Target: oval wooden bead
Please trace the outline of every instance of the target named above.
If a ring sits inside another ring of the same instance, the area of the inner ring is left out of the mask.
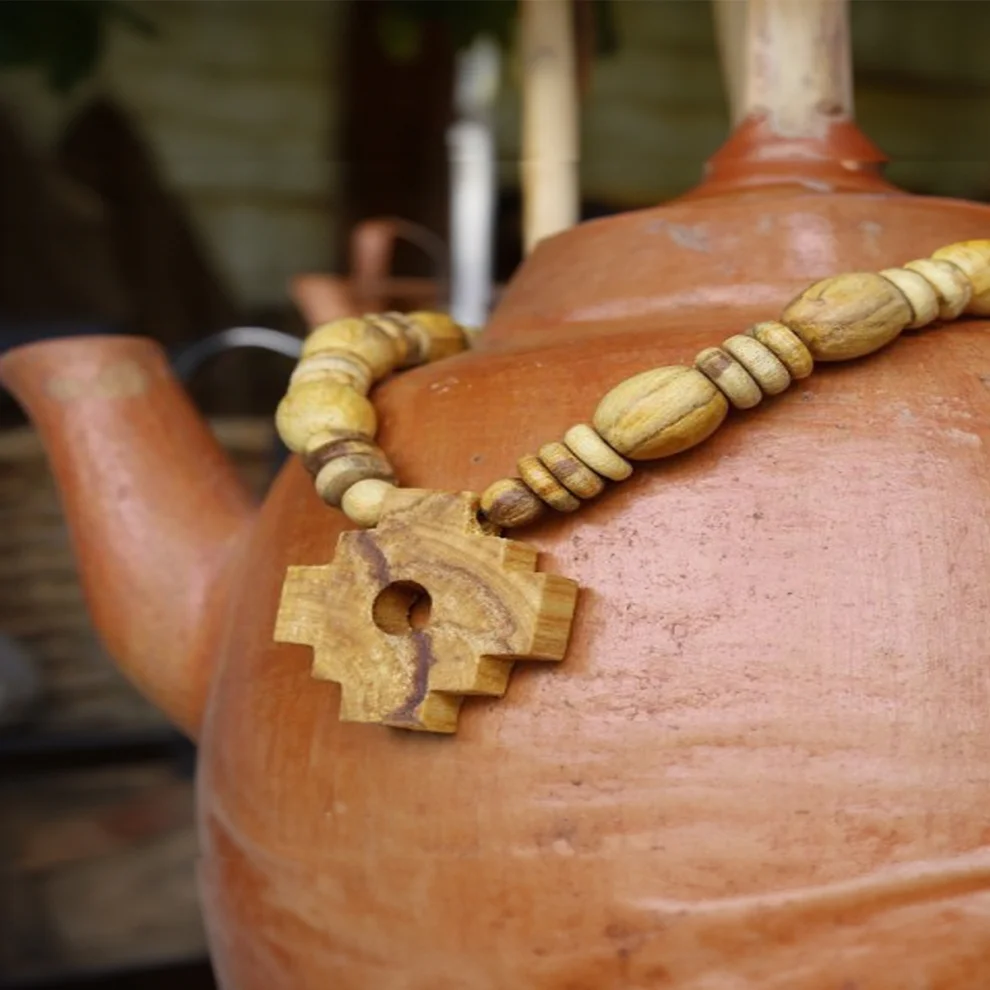
[[[791,379],[787,369],[771,350],[753,337],[742,335],[735,335],[723,341],[722,348],[740,363],[757,383],[762,391],[768,395],[777,395],[789,387]]]
[[[538,452],[539,459],[557,480],[573,494],[582,499],[590,499],[601,493],[604,488],[603,480],[574,455],[563,442],[551,442],[542,446]]]
[[[388,481],[372,478],[366,478],[356,482],[345,491],[341,501],[341,508],[350,520],[362,527],[369,528],[376,526],[381,517],[385,500],[389,493],[397,487]]]
[[[336,507],[340,506],[344,494],[353,485],[362,480],[373,479],[394,483],[395,476],[391,466],[380,451],[375,448],[364,451],[357,450],[328,459],[315,475],[314,483],[318,494],[325,503]]]
[[[714,433],[728,413],[728,402],[722,393],[697,369],[680,366],[669,366],[637,374],[616,386],[600,401],[593,418],[593,425],[606,442],[621,454],[634,460],[645,460],[674,455],[698,444]]]
[[[700,351],[695,360],[695,366],[720,389],[734,407],[741,409],[753,408],[762,400],[763,394],[758,384],[740,363],[728,353],[717,347],[710,347]]]
[[[780,319],[806,344],[815,360],[834,361],[853,359],[874,352],[892,341],[906,328],[913,318],[908,302],[896,287],[877,273],[851,273],[822,280],[809,288],[788,305]]]
[[[971,285],[972,293],[964,311],[970,314],[983,316],[990,315],[990,240],[971,240],[943,247],[933,253],[932,259],[946,261],[953,264],[965,274]]]
[[[304,341],[302,352],[303,357],[325,350],[342,350],[358,355],[371,369],[376,380],[381,379],[392,371],[400,363],[402,356],[395,343],[381,328],[361,318],[344,318],[317,328]]]
[[[810,351],[796,334],[782,323],[775,321],[765,321],[751,327],[746,333],[758,340],[774,353],[785,367],[793,380],[799,380],[807,377],[813,372],[814,360]]]
[[[905,268],[891,268],[882,270],[878,273],[897,287],[906,298],[912,311],[913,319],[906,329],[917,329],[927,325],[937,319],[939,311],[939,302],[935,289],[922,275]]]
[[[302,358],[292,373],[289,382],[290,387],[305,381],[326,381],[349,385],[360,393],[365,394],[369,391],[374,380],[372,371],[365,361],[355,354],[341,350],[324,350]]]
[[[580,460],[599,475],[612,481],[621,481],[630,477],[633,472],[632,465],[611,448],[589,424],[579,424],[569,429],[564,436],[564,443]]]
[[[308,439],[324,431],[339,431],[373,437],[377,426],[375,410],[367,398],[351,387],[338,383],[319,381],[307,381],[292,386],[279,404],[276,413],[276,425],[279,435],[288,448],[297,453],[305,449]]]
[[[417,311],[406,314],[406,319],[412,328],[411,333],[421,333],[426,335],[426,343],[424,351],[424,360],[430,362],[441,360],[465,350],[468,345],[467,335],[464,329],[446,313],[438,312]]]
[[[543,501],[519,478],[497,480],[482,493],[480,500],[480,507],[485,516],[496,525],[505,528],[515,528],[530,524],[544,514],[546,507]]]
[[[558,482],[542,462],[536,456],[528,455],[518,461],[517,466],[522,480],[540,499],[552,508],[561,512],[571,512],[580,507],[580,501]]]
[[[904,268],[916,272],[927,280],[935,290],[939,308],[938,317],[942,320],[951,320],[957,318],[965,309],[972,295],[972,285],[963,271],[949,261],[928,259],[920,259],[906,263]]]

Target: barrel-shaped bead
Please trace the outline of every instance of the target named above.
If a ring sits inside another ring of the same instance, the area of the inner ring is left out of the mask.
[[[967,276],[972,288],[972,295],[964,310],[969,314],[985,316],[990,315],[990,240],[971,240],[946,246],[934,252],[931,258],[951,262]]]
[[[480,509],[485,516],[496,525],[503,528],[515,528],[530,524],[542,516],[546,510],[546,504],[520,478],[497,480],[483,492],[480,498]]]
[[[764,394],[757,383],[749,373],[734,357],[718,347],[710,347],[700,351],[695,360],[695,366],[699,370],[717,386],[735,408],[742,409],[752,408],[759,404]]]
[[[919,259],[905,264],[904,268],[920,275],[928,281],[935,291],[939,307],[938,318],[942,320],[951,320],[957,318],[966,308],[972,295],[972,286],[968,278],[960,268],[948,261],[931,259]]]
[[[303,357],[290,376],[290,387],[305,381],[323,381],[349,385],[362,394],[367,394],[375,380],[371,369],[364,360],[357,355],[344,350],[324,350]]]
[[[814,360],[811,353],[801,339],[785,325],[777,321],[765,321],[755,325],[745,332],[767,347],[782,363],[793,380],[799,380],[807,377],[813,372]]]
[[[906,329],[916,329],[926,326],[938,318],[939,310],[939,300],[934,286],[920,274],[907,268],[891,268],[880,271],[880,275],[896,286],[904,295],[912,311],[913,319]]]
[[[276,413],[276,425],[279,435],[290,450],[298,453],[305,449],[310,438],[324,431],[340,431],[373,437],[377,427],[375,410],[367,398],[353,388],[340,383],[320,381],[305,381],[292,386],[279,404]]]
[[[400,364],[404,356],[388,334],[368,320],[356,317],[341,319],[316,328],[303,342],[302,357],[325,350],[343,350],[357,355],[370,367],[376,380],[380,380]]]
[[[875,273],[851,273],[825,279],[813,285],[789,304],[780,320],[799,336],[817,361],[836,361],[852,359],[872,353],[894,340],[913,321],[913,313],[902,292],[888,280]]]
[[[589,424],[578,424],[567,431],[564,436],[564,442],[568,449],[597,474],[612,481],[623,481],[633,474],[633,466],[609,446]]]
[[[708,438],[725,419],[729,406],[725,396],[708,378],[695,368],[680,366],[668,366],[641,373],[622,382],[605,395],[597,407],[593,419],[594,428],[613,449],[632,460],[649,460],[673,455],[691,448]]]
[[[580,507],[580,501],[557,481],[546,466],[536,456],[528,455],[518,461],[517,466],[521,479],[540,499],[552,508],[561,512],[571,512]]]

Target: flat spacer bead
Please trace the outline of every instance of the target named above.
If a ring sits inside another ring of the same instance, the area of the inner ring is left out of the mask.
[[[289,387],[307,381],[326,381],[349,385],[362,394],[367,394],[375,380],[371,369],[364,360],[357,355],[344,350],[325,350],[303,357],[290,376]]]
[[[965,274],[971,285],[972,293],[964,311],[970,314],[985,316],[990,315],[990,240],[971,240],[946,246],[934,252],[931,259],[950,262]]]
[[[308,447],[302,454],[302,462],[306,470],[315,477],[328,462],[339,458],[356,455],[377,457],[387,465],[389,461],[383,450],[373,443],[366,437],[351,433],[323,434],[327,439],[318,445]]]
[[[345,491],[341,501],[341,509],[351,521],[365,528],[375,527],[381,518],[385,500],[390,492],[396,490],[396,486],[388,481],[372,478],[366,478],[356,482]]]
[[[522,481],[544,502],[552,508],[561,512],[572,512],[580,507],[580,501],[558,482],[542,462],[536,456],[528,455],[519,460],[517,465]]]
[[[763,344],[756,338],[740,334],[729,337],[722,343],[722,348],[740,363],[755,381],[765,395],[778,395],[790,386],[791,378],[785,366],[768,347]]]
[[[403,355],[392,338],[380,328],[362,318],[351,317],[338,320],[315,329],[304,341],[302,352],[303,357],[326,350],[342,350],[358,355],[372,370],[375,380],[380,380],[396,368],[400,363]]]
[[[793,380],[805,379],[813,372],[814,360],[809,350],[797,335],[782,323],[775,321],[766,321],[757,324],[746,331],[747,335],[753,337],[773,352],[785,367]]]
[[[633,472],[632,465],[611,448],[589,424],[579,424],[569,429],[564,436],[564,442],[574,455],[599,475],[613,481],[621,481],[630,477]]]
[[[744,367],[731,355],[718,347],[710,347],[700,351],[695,360],[695,365],[726,397],[735,408],[742,409],[752,408],[759,404],[763,397],[763,393],[757,383]]]
[[[371,451],[350,453],[335,457],[327,461],[315,476],[314,484],[318,494],[325,503],[336,507],[340,506],[344,494],[353,485],[362,480],[375,479],[394,483],[395,477],[393,470],[383,455],[372,452],[375,448]]]
[[[544,503],[521,479],[499,479],[488,487],[480,497],[480,510],[495,525],[505,528],[516,528],[530,524],[542,516],[547,509]]]
[[[387,335],[392,342],[400,356],[399,361],[399,367],[408,367],[419,363],[411,353],[411,347],[401,314],[390,312],[379,314],[366,314],[363,318]]]
[[[939,308],[938,317],[942,320],[951,320],[957,318],[965,309],[972,295],[972,285],[962,270],[947,260],[920,259],[906,263],[904,268],[917,273],[926,279],[935,290]]]
[[[367,398],[351,387],[338,383],[319,381],[305,381],[292,386],[279,404],[276,413],[276,427],[279,435],[289,449],[297,453],[305,449],[310,439],[317,434],[328,431],[350,432],[370,437],[374,436],[377,426],[375,410]]]
[[[428,340],[425,351],[425,360],[429,362],[437,361],[454,355],[466,349],[468,345],[467,335],[464,329],[446,313],[427,311],[417,311],[406,314],[405,318],[412,327],[425,334]]]
[[[920,274],[905,268],[882,269],[879,274],[897,287],[904,295],[912,311],[913,319],[906,329],[917,329],[927,325],[937,319],[939,311],[938,297],[933,286]]]
[[[582,499],[594,498],[604,490],[604,481],[571,452],[565,444],[560,442],[551,442],[542,446],[538,452],[538,458],[557,480],[573,494]]]

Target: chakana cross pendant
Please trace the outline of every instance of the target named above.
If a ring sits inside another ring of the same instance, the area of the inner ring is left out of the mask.
[[[464,695],[503,695],[516,659],[561,661],[566,650],[577,596],[577,583],[561,576],[536,572],[537,550],[525,544],[501,538],[477,517],[478,499],[472,494],[403,489],[390,493],[377,528],[341,534],[333,561],[327,565],[290,567],[284,582],[274,640],[313,647],[313,677],[341,685],[340,717],[343,721],[372,722],[405,729],[444,733],[454,733]]]

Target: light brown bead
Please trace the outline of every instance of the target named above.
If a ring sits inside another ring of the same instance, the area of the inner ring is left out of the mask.
[[[399,365],[403,356],[390,336],[380,328],[360,317],[341,319],[317,328],[304,341],[302,352],[303,357],[326,350],[343,350],[357,355],[370,367],[376,380],[383,378]]]
[[[603,480],[570,451],[563,442],[551,442],[542,446],[538,453],[539,459],[557,480],[573,494],[582,499],[590,499],[601,493],[604,488]]]
[[[374,380],[372,371],[365,361],[355,354],[341,350],[328,350],[318,352],[302,358],[290,377],[290,387],[306,381],[325,381],[349,385],[362,394],[367,394]]]
[[[878,350],[895,339],[913,320],[911,309],[901,291],[877,273],[851,273],[822,280],[809,288],[788,305],[780,319],[801,338],[817,361],[836,361],[857,358]]]
[[[410,355],[410,344],[401,314],[390,312],[379,314],[367,314],[362,318],[376,327],[386,334],[392,342],[399,357],[398,363],[400,367],[408,367],[418,363],[414,355]]]
[[[328,462],[350,456],[364,456],[376,458],[387,466],[389,461],[383,450],[366,437],[357,434],[340,432],[319,434],[319,438],[327,438],[317,445],[314,437],[302,455],[303,465],[309,473],[315,477]]]
[[[372,478],[366,478],[356,482],[346,490],[341,500],[341,508],[350,520],[362,527],[369,528],[376,526],[381,517],[385,500],[390,492],[396,490],[396,486],[388,481]]]
[[[766,321],[754,325],[746,333],[759,341],[772,351],[785,367],[793,380],[799,380],[807,377],[813,372],[814,360],[810,351],[796,334],[782,323],[775,321]]]
[[[758,384],[740,363],[728,353],[717,347],[710,347],[700,351],[695,360],[695,366],[718,387],[734,407],[741,409],[747,409],[757,406],[764,396]]]
[[[729,337],[722,343],[722,349],[726,351],[744,367],[766,395],[776,395],[784,391],[789,387],[791,380],[789,373],[784,365],[769,348],[753,337],[740,334]]]
[[[918,273],[905,268],[882,269],[879,274],[897,287],[906,297],[914,317],[906,329],[917,329],[925,326],[937,319],[939,311],[938,297],[932,284]]]
[[[541,500],[554,509],[561,512],[571,512],[580,507],[580,501],[558,482],[542,462],[536,456],[528,455],[518,461],[517,466],[522,480]]]
[[[346,491],[353,485],[362,480],[373,479],[394,483],[395,475],[383,452],[373,445],[344,441],[337,445],[339,452],[334,456],[327,455],[315,475],[315,487],[322,500],[331,506],[339,506]],[[315,458],[319,451],[311,455]]]
[[[594,427],[607,443],[621,454],[634,460],[646,460],[674,455],[701,443],[715,431],[727,415],[728,402],[722,393],[697,369],[680,366],[668,366],[638,374],[615,386],[599,403],[593,418]]]
[[[373,437],[377,426],[375,410],[367,398],[351,387],[338,383],[318,381],[307,381],[292,386],[279,404],[276,413],[276,425],[279,435],[288,448],[297,453],[304,450],[310,438],[324,431],[339,431]]]
[[[626,480],[633,472],[632,465],[611,448],[589,424],[579,424],[569,429],[564,436],[564,443],[581,461],[602,477],[615,481]]]
[[[530,524],[544,514],[546,505],[523,481],[517,478],[498,480],[488,487],[480,497],[480,507],[485,516],[495,525],[505,528],[515,528]]]
[[[430,362],[437,361],[461,352],[467,348],[468,342],[465,330],[446,313],[418,311],[406,314],[406,319],[416,332],[425,333],[427,338],[424,359]]]
[[[964,311],[970,314],[983,316],[990,315],[990,240],[971,240],[943,247],[933,253],[932,259],[951,262],[967,276],[972,288],[972,295]]]
[[[972,285],[963,271],[949,261],[928,259],[919,259],[908,263],[903,267],[921,275],[931,284],[936,293],[939,308],[938,317],[942,320],[951,320],[957,318],[965,309],[972,295]]]

